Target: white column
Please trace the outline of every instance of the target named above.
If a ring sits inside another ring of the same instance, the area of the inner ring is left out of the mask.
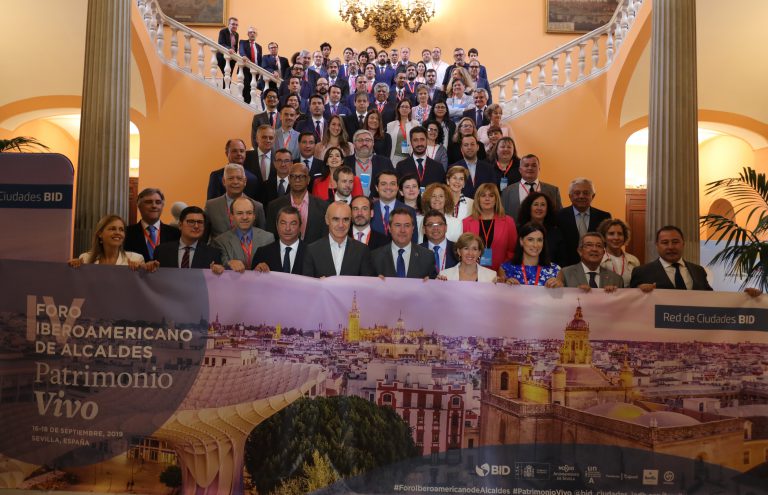
[[[699,178],[698,169],[696,27],[695,0],[654,0],[652,16],[650,103],[649,116],[648,177],[648,191],[646,221],[646,260],[653,260],[656,252],[654,240],[656,229],[668,224],[676,225],[684,232],[686,240],[684,258],[695,262],[699,262]]]
[[[115,213],[127,219],[128,211],[129,145],[130,45],[130,0],[88,1],[78,168],[74,240],[74,255],[89,249],[94,226],[103,215]]]

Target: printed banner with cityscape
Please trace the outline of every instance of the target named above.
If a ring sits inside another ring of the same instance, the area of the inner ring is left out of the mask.
[[[227,494],[358,493],[765,493],[768,479],[768,304],[739,293],[618,290],[614,293],[470,283],[341,277],[318,280],[281,274],[229,273],[218,276],[198,270],[162,270],[150,275],[112,267],[87,266],[75,269],[57,264],[1,261],[0,277],[15,282],[0,287],[0,322],[3,328],[0,411],[0,487],[74,492]]]

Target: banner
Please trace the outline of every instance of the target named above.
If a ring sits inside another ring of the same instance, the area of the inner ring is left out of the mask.
[[[171,489],[190,494],[262,493],[504,493],[511,494],[766,493],[768,489],[768,304],[765,295],[753,299],[742,293],[619,290],[614,293],[473,283],[345,277],[318,280],[278,273],[213,274],[207,270],[160,269],[157,273],[133,272],[125,268],[90,265],[76,269],[53,263],[0,261],[0,319],[3,339],[0,382],[0,488],[103,493],[164,493]]]
[[[64,155],[52,153],[0,153],[0,229],[3,233],[3,241],[0,245],[0,258],[42,261],[64,261],[72,257],[71,251],[74,168],[69,159]]]

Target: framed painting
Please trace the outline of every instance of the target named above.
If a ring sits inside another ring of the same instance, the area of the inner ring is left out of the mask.
[[[209,26],[221,26],[226,25],[227,14],[226,9],[227,0],[158,0],[160,6],[165,14],[174,19],[186,25]]]
[[[598,28],[609,22],[618,5],[619,0],[546,0],[546,32],[551,33],[586,33]]]

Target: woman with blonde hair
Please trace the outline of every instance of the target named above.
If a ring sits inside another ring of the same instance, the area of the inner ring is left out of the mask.
[[[495,184],[489,183],[484,183],[477,188],[472,208],[472,215],[463,219],[463,232],[472,232],[481,236],[486,247],[481,260],[480,264],[496,271],[503,262],[513,257],[517,239],[517,233],[515,222],[505,213],[498,190]]]
[[[473,199],[465,197],[462,192],[465,184],[469,177],[469,170],[465,167],[458,165],[454,165],[447,170],[446,177],[446,182],[451,193],[451,197],[454,207],[453,211],[449,214],[457,219],[462,220],[471,214],[473,206]]]
[[[108,215],[101,218],[95,228],[91,248],[88,252],[83,253],[78,257],[68,261],[69,266],[78,267],[84,264],[93,264],[127,266],[134,270],[141,267],[145,260],[141,254],[125,251],[123,246],[125,239],[125,223],[119,215]]]
[[[472,281],[479,282],[497,282],[497,277],[494,271],[479,265],[479,261],[485,248],[482,238],[476,234],[467,232],[462,234],[454,244],[455,255],[458,262],[454,267],[443,270],[439,273],[437,279],[442,280]]]
[[[332,115],[328,121],[327,126],[327,131],[323,133],[322,139],[315,147],[315,157],[322,160],[329,148],[339,148],[342,152],[344,156],[348,156],[354,153],[352,145],[347,134],[343,120],[340,115]]]
[[[452,121],[457,122],[462,118],[464,111],[473,106],[474,102],[473,98],[465,93],[466,85],[459,79],[452,79],[447,89],[447,94],[450,95],[445,101],[448,108],[450,117]]]
[[[498,104],[494,103],[487,106],[484,113],[484,116],[489,119],[490,123],[477,129],[477,133],[478,141],[484,144],[487,148],[490,142],[488,135],[488,132],[491,127],[500,127],[503,137],[509,137],[509,128],[503,124],[501,121],[503,117],[503,108]]]
[[[626,223],[619,219],[606,219],[599,224],[597,231],[604,236],[606,243],[605,255],[601,264],[601,268],[605,268],[612,271],[621,277],[624,281],[625,287],[629,287],[632,270],[640,265],[638,258],[631,254],[625,252],[625,248],[631,237],[631,232],[629,227]]]

